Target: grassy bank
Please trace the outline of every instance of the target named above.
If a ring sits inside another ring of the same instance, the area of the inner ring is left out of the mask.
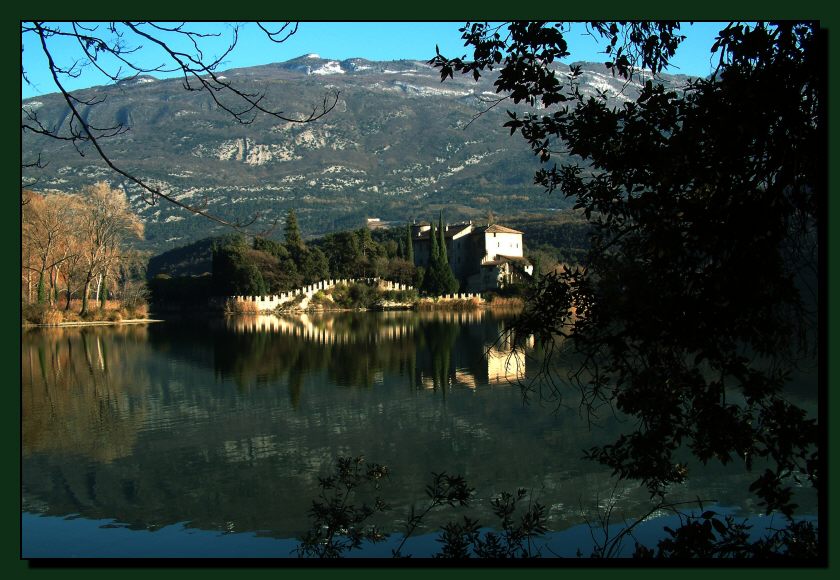
[[[107,301],[103,308],[99,305],[95,308],[91,308],[85,313],[81,314],[81,302],[73,300],[68,310],[63,304],[59,306],[46,304],[22,304],[21,315],[23,324],[46,326],[63,326],[72,325],[117,323],[126,321],[137,322],[148,320],[148,306],[144,303],[128,306],[116,301]]]

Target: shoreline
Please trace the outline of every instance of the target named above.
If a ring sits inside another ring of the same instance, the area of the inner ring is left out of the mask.
[[[441,311],[498,310],[519,309],[522,305],[504,304],[493,305],[492,301],[478,304],[465,304],[460,301],[423,301],[415,304],[406,303],[389,305],[385,307],[361,308],[312,308],[300,309],[294,308],[278,311],[250,312],[224,312],[213,310],[204,311],[205,314],[212,314],[221,316],[288,315],[320,313],[351,312],[373,312],[406,311],[422,312]],[[26,322],[21,324],[21,329],[46,328],[63,328],[92,326],[133,325],[166,322],[165,319],[150,318],[146,319],[128,319],[117,321],[101,320],[64,322],[53,324],[37,324]]]
[[[165,322],[165,320],[159,319],[126,319],[128,320],[112,321],[81,321],[63,322],[55,324],[43,324],[23,323],[21,328],[56,328],[65,327],[88,326],[114,325],[129,324],[137,324],[150,323]]]

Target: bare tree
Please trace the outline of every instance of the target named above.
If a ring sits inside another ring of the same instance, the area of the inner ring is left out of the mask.
[[[66,89],[66,82],[81,75],[85,69],[94,69],[114,83],[132,79],[142,74],[179,72],[185,91],[206,91],[217,107],[229,114],[239,124],[251,124],[258,115],[265,114],[287,123],[309,123],[329,113],[337,104],[339,93],[335,91],[329,93],[307,113],[294,116],[266,105],[264,93],[247,91],[237,87],[216,71],[236,47],[242,24],[231,25],[229,45],[217,56],[206,56],[207,45],[217,34],[198,32],[186,23],[120,22],[97,23],[24,21],[21,25],[22,41],[27,35],[34,36],[45,57],[52,82],[67,104],[69,114],[57,125],[47,125],[33,108],[21,106],[21,134],[32,133],[69,143],[83,156],[82,146],[89,145],[111,170],[138,186],[145,202],[153,206],[160,199],[224,225],[241,228],[251,225],[259,218],[258,214],[244,221],[233,222],[207,211],[206,205],[191,205],[177,199],[176,194],[166,191],[112,159],[107,150],[106,139],[125,133],[130,128],[121,123],[101,127],[91,122],[92,115],[83,112],[105,101],[105,97],[81,98],[79,92]],[[298,23],[286,22],[273,28],[262,24],[256,24],[272,43],[283,43],[298,31]],[[141,65],[140,55],[160,54],[161,64],[153,66]],[[42,167],[44,163],[39,153],[37,159],[21,161],[24,167]],[[57,43],[70,40],[76,51],[70,55],[65,45],[57,53]],[[22,81],[31,84],[26,70],[22,65],[21,72]],[[55,58],[60,54],[69,64]]]
[[[30,191],[24,191],[22,195],[23,215],[22,228],[23,260],[22,264],[28,282],[33,274],[37,275],[38,283],[38,294],[37,298],[39,302],[48,299],[52,303],[57,268],[73,253],[72,246],[66,242],[72,228],[71,214],[72,210],[71,196],[61,195],[42,196]],[[49,295],[45,294],[47,278],[49,276],[50,288]],[[31,294],[26,298],[31,302]]]
[[[66,287],[66,301],[64,307],[64,311],[70,311],[73,295],[79,292],[83,289],[85,276],[84,261],[84,255],[81,250],[83,247],[83,234],[75,228],[68,241],[69,246],[76,248],[76,251],[70,253],[67,259],[62,263],[63,275]],[[74,196],[75,200],[75,204],[78,209],[75,214],[76,217],[84,215],[84,206],[79,196]]]
[[[145,282],[146,270],[150,253],[127,248],[120,256],[116,286],[119,298],[124,306],[130,309],[146,301],[149,292]]]
[[[100,290],[102,279],[115,264],[119,255],[122,241],[129,236],[142,237],[143,223],[130,210],[125,193],[121,190],[113,189],[106,183],[101,182],[87,188],[84,200],[86,209],[79,218],[78,232],[82,240],[82,259],[84,274],[84,283],[82,291],[82,315],[88,311],[88,297],[92,282],[97,279],[96,290]]]

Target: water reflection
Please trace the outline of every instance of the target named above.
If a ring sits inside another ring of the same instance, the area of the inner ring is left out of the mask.
[[[149,383],[140,345],[146,340],[146,327],[127,326],[115,331],[98,328],[82,329],[51,329],[28,333],[24,336],[22,355],[22,449],[24,457],[41,451],[62,455],[83,455],[105,463],[131,454],[139,430],[150,410],[142,397],[144,386]]]
[[[264,315],[225,318],[224,327],[234,334],[216,353],[216,367],[223,376],[231,376],[243,390],[283,376],[287,379],[293,404],[299,401],[302,376],[319,368],[327,369],[329,379],[342,386],[367,387],[383,382],[385,372],[392,372],[405,377],[412,388],[440,389],[444,387],[513,384],[524,377],[526,358],[523,352],[514,352],[510,338],[498,341],[505,328],[506,318],[495,319],[492,314],[480,310],[465,312],[385,312],[360,315],[356,313],[301,314],[277,317]]]
[[[325,474],[336,456],[361,454],[390,466],[393,474],[382,491],[394,514],[382,527],[393,532],[412,504],[422,500],[430,472],[462,473],[477,489],[484,520],[492,522],[485,499],[498,492],[523,486],[534,490],[549,508],[551,526],[561,529],[581,523],[580,507],[595,507],[612,496],[625,514],[641,513],[647,505],[647,494],[631,481],[614,490],[608,471],[582,459],[582,449],[614,439],[623,426],[611,416],[590,430],[576,410],[524,404],[514,382],[529,375],[524,356],[511,354],[511,343],[496,340],[511,319],[485,311],[434,313],[344,313],[287,317],[257,317],[169,322],[143,327],[38,330],[24,333],[22,343],[23,509],[57,515],[80,514],[89,519],[116,519],[138,529],[155,529],[181,522],[207,530],[254,531],[279,537],[295,537],[308,526],[307,509],[318,491],[318,477]],[[747,475],[713,466],[695,474],[679,493],[691,498],[702,496],[750,510]],[[452,519],[453,513],[441,513],[431,525]]]

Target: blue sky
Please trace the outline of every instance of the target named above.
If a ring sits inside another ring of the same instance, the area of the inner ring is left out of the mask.
[[[447,56],[461,56],[466,52],[457,29],[464,24],[460,22],[302,22],[295,35],[282,44],[271,43],[255,24],[245,24],[241,30],[238,44],[219,70],[285,61],[303,54],[316,53],[325,58],[342,59],[358,57],[374,60],[410,59],[427,60],[435,55],[435,44]],[[718,31],[723,27],[720,23],[700,23],[692,25],[684,24],[681,31],[687,38],[679,50],[673,67],[669,72],[703,76],[711,71],[709,50]],[[23,40],[23,67],[34,86],[22,83],[22,98],[58,91],[48,75],[42,50],[34,34],[25,34]],[[602,48],[590,37],[585,34],[581,25],[565,35],[572,54],[570,61],[584,60],[594,61],[603,60]],[[230,30],[226,23],[197,23],[189,25],[191,30],[221,33],[219,39],[207,39],[207,54],[215,56],[221,53],[230,41]],[[67,80],[66,87],[70,90],[103,84],[108,81],[88,66],[77,79]],[[78,52],[78,46],[68,42],[54,45],[53,55],[67,66]],[[131,58],[142,58],[142,65],[151,67],[163,63],[162,56],[147,49],[137,53]]]

